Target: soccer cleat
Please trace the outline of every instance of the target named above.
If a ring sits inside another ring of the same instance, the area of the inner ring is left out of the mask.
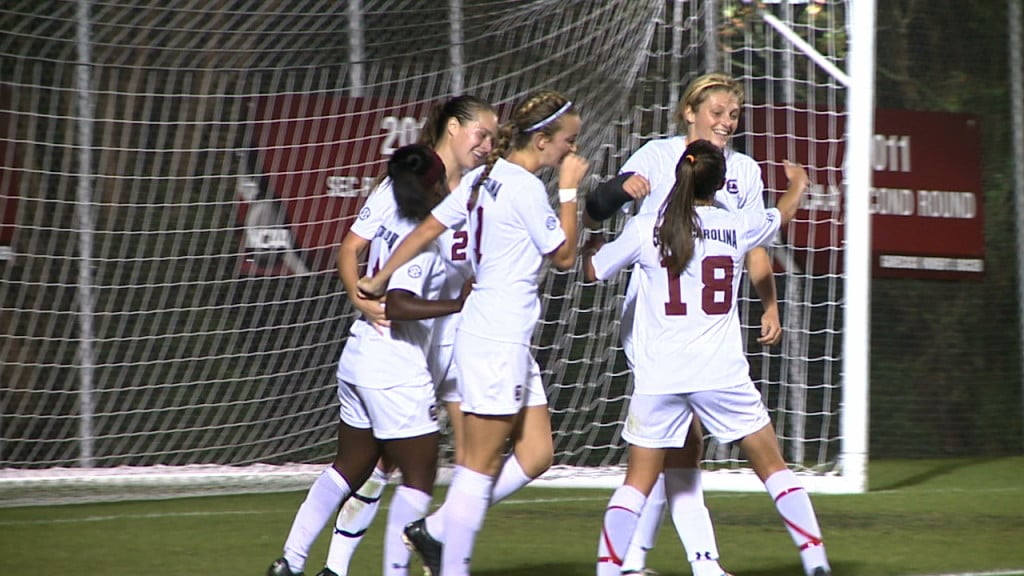
[[[441,576],[442,544],[430,535],[426,527],[425,519],[420,519],[405,526],[403,533],[403,540],[409,550],[416,552],[420,557],[423,564],[425,576]]]
[[[816,567],[812,575],[813,576],[832,576],[832,572],[828,568],[824,567]]]
[[[303,576],[303,572],[293,572],[286,559],[282,557],[274,561],[267,570],[266,576]]]
[[[326,567],[316,574],[316,576],[338,576],[338,574]]]

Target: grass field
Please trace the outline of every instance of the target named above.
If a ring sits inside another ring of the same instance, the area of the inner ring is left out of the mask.
[[[813,497],[836,576],[866,576],[956,574],[1024,575],[1024,458],[871,462],[871,491],[861,495],[817,495]],[[181,576],[225,574],[262,576],[267,565],[277,556],[303,492],[136,502],[0,509],[0,548],[4,551],[2,575],[25,576],[39,574]],[[473,559],[475,576],[591,575],[603,509],[611,491],[527,488],[490,511]],[[707,499],[717,530],[723,566],[740,576],[800,576],[799,557],[766,494],[709,493]],[[665,576],[682,576],[690,573],[671,523],[666,523],[648,565]],[[382,514],[354,560],[351,575],[380,574]],[[311,553],[308,576],[318,571],[326,554],[327,531]]]

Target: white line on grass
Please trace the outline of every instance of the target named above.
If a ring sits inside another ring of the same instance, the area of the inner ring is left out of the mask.
[[[954,573],[939,574],[921,575],[919,576],[1024,576],[1024,570],[1020,569],[1015,569],[1013,570],[1004,570],[994,571],[976,572]]]

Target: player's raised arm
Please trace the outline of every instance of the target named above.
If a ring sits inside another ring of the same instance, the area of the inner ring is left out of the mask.
[[[549,255],[555,267],[563,271],[570,269],[575,265],[578,235],[577,186],[588,169],[589,164],[587,160],[574,152],[563,159],[559,167],[559,194],[560,206],[558,215],[561,227],[567,239],[554,252]]]
[[[782,224],[786,224],[794,217],[806,190],[808,186],[808,176],[806,170],[799,165],[784,159],[784,167],[785,173],[789,182],[786,191],[781,198],[777,201],[776,206],[782,217]]]

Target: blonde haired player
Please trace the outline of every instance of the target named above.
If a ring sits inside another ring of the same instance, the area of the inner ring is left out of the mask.
[[[720,147],[706,140],[695,140],[687,146],[677,163],[675,184],[659,210],[632,217],[616,241],[606,245],[598,234],[591,237],[584,248],[584,269],[587,280],[608,279],[624,266],[638,265],[640,276],[632,331],[635,383],[623,437],[630,445],[625,484],[614,492],[607,507],[598,548],[597,576],[617,576],[645,502],[670,454],[681,452],[687,441],[693,416],[698,416],[710,433],[723,442],[738,442],[765,486],[799,550],[805,573],[809,576],[831,576],[817,518],[805,489],[783,460],[772,423],[749,374],[736,306],[742,263],[750,248],[768,243],[781,226],[794,216],[807,183],[804,169],[787,163],[787,173],[797,184],[789,189],[772,209],[761,212],[730,211],[716,203],[715,193],[726,177],[726,159]],[[673,520],[682,536],[686,519],[673,514]]]
[[[497,112],[490,103],[474,95],[466,94],[451,97],[433,106],[421,130],[418,142],[434,149],[445,165],[449,189],[454,189],[466,172],[483,164],[492,150],[498,124]],[[390,180],[385,178],[368,198],[339,248],[338,269],[350,301],[355,309],[372,325],[381,330],[389,325],[382,299],[361,297],[356,287],[360,264],[379,228],[387,222],[397,210]],[[332,535],[325,568],[317,576],[346,576],[354,553],[375,516],[394,467],[383,459],[374,469],[370,477],[343,506],[338,515]],[[458,314],[438,317],[434,322],[432,343],[428,355],[428,365],[434,377],[438,398],[444,403],[452,429],[456,459],[461,451],[461,415],[452,359],[454,329]],[[440,298],[449,299],[459,296],[463,282],[472,275],[468,230],[461,228],[448,231],[436,240],[448,265],[448,281]],[[386,539],[401,535],[403,523],[386,527]]]
[[[537,363],[530,354],[529,343],[539,317],[538,278],[546,255],[557,268],[566,270],[575,264],[577,237],[576,187],[588,167],[587,161],[575,154],[582,119],[572,102],[557,92],[545,91],[532,94],[514,108],[510,121],[501,126],[497,144],[487,165],[466,175],[460,186],[398,247],[385,267],[375,277],[359,279],[359,288],[370,295],[380,295],[389,274],[446,229],[468,221],[474,242],[476,281],[464,307],[454,346],[464,421],[464,450],[461,464],[456,467],[444,506],[427,520],[412,524],[405,530],[432,576],[463,576],[468,574],[473,547],[490,503],[545,471],[553,457],[550,417]],[[545,186],[533,173],[546,166],[559,168],[560,206],[557,216],[551,208]],[[444,531],[443,553],[436,539],[439,525]],[[512,440],[513,454],[504,459],[506,444]]]
[[[618,176],[595,189],[587,198],[587,214],[591,220],[603,220],[633,204],[638,215],[656,213],[676,183],[675,165],[690,141],[705,139],[722,149],[727,160],[725,182],[715,195],[716,202],[732,211],[760,214],[765,210],[760,166],[753,158],[729,148],[729,142],[738,125],[744,98],[742,86],[730,76],[719,73],[708,73],[693,80],[687,87],[679,103],[675,118],[682,135],[648,141],[623,164]],[[654,545],[667,500],[671,503],[670,513],[674,516],[687,516],[682,536],[694,576],[718,576],[723,574],[711,519],[704,502],[699,465],[703,440],[699,419],[694,418],[687,449],[674,454],[655,486],[644,510],[637,536],[624,558],[623,575],[645,573],[645,553]],[[746,255],[745,264],[763,308],[759,343],[770,346],[778,343],[782,335],[771,259],[765,247],[756,246]],[[627,362],[633,367],[633,348],[630,333],[639,274],[630,276],[623,308],[621,335]]]

